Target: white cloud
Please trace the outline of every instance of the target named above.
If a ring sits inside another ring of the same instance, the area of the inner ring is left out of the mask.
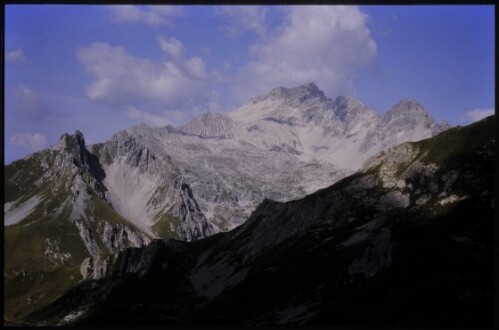
[[[206,77],[207,73],[204,62],[201,58],[197,57],[192,57],[189,59],[185,60],[184,64],[187,71],[191,77],[198,78],[202,78]]]
[[[175,59],[180,58],[183,56],[185,49],[183,45],[182,45],[180,41],[173,37],[169,39],[161,36],[160,35],[157,39],[161,49],[167,54],[173,58]]]
[[[266,36],[267,29],[265,23],[265,19],[267,12],[267,8],[262,6],[241,6],[229,5],[227,6],[219,6],[215,7],[215,12],[222,15],[228,16],[231,20],[229,25],[224,26],[225,31],[231,36],[235,36],[246,31],[251,31],[262,37]]]
[[[35,151],[39,150],[46,145],[47,140],[45,136],[39,133],[31,134],[33,133],[18,133],[12,135],[10,139],[11,143],[17,146],[29,148],[31,151]]]
[[[278,85],[287,86],[294,86],[314,81],[329,95],[344,94],[352,93],[354,80],[358,72],[369,65],[377,54],[377,46],[367,26],[368,17],[356,6],[319,6],[291,6],[287,8],[285,23],[274,35],[264,38],[262,42],[251,47],[251,51],[255,59],[242,69],[236,80],[235,87],[236,96],[243,100],[255,95],[266,91]]]
[[[460,122],[467,124],[469,124],[480,120],[486,117],[493,115],[495,111],[494,108],[490,108],[486,109],[476,109],[468,112],[459,118]]]
[[[26,61],[26,57],[23,50],[21,49],[15,49],[17,50],[13,50],[6,53],[5,57],[5,61],[8,63],[21,63]]]
[[[115,23],[143,23],[153,27],[158,27],[164,25],[172,25],[172,18],[182,14],[182,9],[180,6],[160,5],[139,6],[137,5],[115,5],[106,7],[110,13],[112,18]]]
[[[155,127],[162,127],[171,124],[170,120],[164,117],[156,115],[156,114],[144,111],[142,111],[134,107],[130,106],[126,114],[128,118],[143,122],[150,126]]]
[[[87,71],[93,75],[95,79],[87,89],[87,95],[91,100],[118,107],[136,106],[144,110],[144,106],[163,110],[177,107],[181,104],[195,103],[204,98],[204,90],[207,86],[209,76],[206,70],[204,61],[198,57],[192,57],[188,58],[184,56],[185,49],[178,39],[173,38],[157,37],[160,48],[165,52],[165,59],[161,61],[152,61],[148,59],[134,57],[128,54],[123,47],[114,47],[106,43],[95,43],[85,47],[78,48],[77,57]]]
[[[22,84],[21,84],[11,89],[11,94],[9,100],[9,107],[12,107],[14,111],[36,118],[40,118],[48,112],[48,109],[43,97],[33,90],[29,88]]]

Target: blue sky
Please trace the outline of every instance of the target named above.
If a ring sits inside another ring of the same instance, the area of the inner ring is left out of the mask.
[[[121,6],[6,5],[5,12],[5,164],[58,142],[61,133],[82,130],[88,143],[104,142],[119,130],[144,122],[150,126],[180,125],[202,112],[230,112],[250,99],[277,86],[291,87],[313,81],[331,98],[341,95],[352,95],[382,114],[403,98],[417,99],[438,122],[445,120],[454,125],[464,125],[494,112],[494,7],[485,5],[417,6]]]

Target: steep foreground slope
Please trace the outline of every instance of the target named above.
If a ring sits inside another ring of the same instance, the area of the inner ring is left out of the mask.
[[[265,200],[243,225],[231,231],[189,243],[172,240],[156,240],[144,248],[130,248],[103,263],[106,270],[100,279],[85,281],[48,307],[31,314],[27,319],[29,324],[130,325],[346,325],[493,325],[494,305],[494,198],[495,116],[471,125],[450,129],[432,138],[393,147],[369,159],[361,171],[302,199],[283,203]]]

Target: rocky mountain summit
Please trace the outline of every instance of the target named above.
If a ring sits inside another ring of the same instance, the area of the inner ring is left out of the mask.
[[[102,262],[107,271],[95,279],[83,282],[51,305],[30,315],[29,324],[113,325],[228,326],[306,325],[311,326],[377,325],[430,326],[491,326],[494,321],[493,277],[494,265],[494,198],[495,120],[493,116],[466,127],[452,128],[432,138],[403,144],[384,150],[369,158],[361,170],[326,188],[298,200],[281,202],[265,199],[244,224],[233,230],[190,243],[172,240],[155,240],[145,248],[131,248]]]
[[[277,87],[266,95],[257,97],[233,112],[226,114],[205,114],[178,128],[188,133],[206,137],[228,138],[247,142],[263,150],[273,150],[295,155],[302,161],[333,165],[350,172],[360,169],[366,159],[384,148],[408,141],[415,141],[432,136],[442,131],[442,127],[437,123],[420,104],[413,100],[403,100],[382,116],[353,97],[338,96],[335,100],[327,98],[314,82],[293,88]]]

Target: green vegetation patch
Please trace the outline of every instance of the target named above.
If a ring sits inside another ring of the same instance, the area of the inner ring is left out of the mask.
[[[16,225],[5,227],[4,237],[5,257],[4,265],[5,317],[11,321],[19,320],[35,309],[45,305],[53,301],[81,279],[79,271],[80,264],[88,255],[86,248],[82,242],[77,228],[69,219],[70,209],[68,208],[56,217],[47,217],[41,218],[37,221],[25,221]],[[45,255],[47,238],[52,242],[57,242],[62,252],[70,255],[69,259],[54,264]],[[40,212],[39,208],[35,213]]]
[[[52,157],[50,149],[33,154],[30,158],[22,159],[15,161],[8,165],[4,166],[4,193],[5,198],[4,203],[14,201],[22,197],[26,200],[27,199],[32,196],[32,192],[36,191],[37,187],[35,183],[43,174],[43,169],[41,165],[43,160],[47,161],[50,167]]]
[[[36,271],[27,271],[10,280],[5,279],[4,284],[5,305],[4,310],[4,318],[9,321],[18,322],[23,320],[30,313],[53,302],[64,294],[70,288],[76,286],[82,279],[79,266],[61,266],[54,270]]]
[[[471,154],[475,153],[477,149],[481,149],[486,144],[490,142],[495,135],[495,116],[491,116],[480,121],[465,127],[457,127],[449,129],[439,134],[432,138],[417,142],[421,149],[428,152],[422,159],[425,163],[450,164],[460,161],[467,158]]]

